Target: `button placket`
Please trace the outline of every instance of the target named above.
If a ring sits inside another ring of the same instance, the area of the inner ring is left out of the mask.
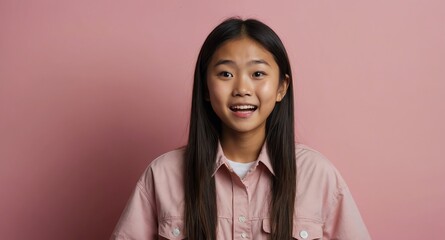
[[[251,227],[248,221],[247,222],[249,211],[249,196],[244,182],[241,182],[239,178],[232,177],[233,187],[233,221],[234,219],[233,235],[234,239],[242,238],[243,239],[248,239],[251,232]]]

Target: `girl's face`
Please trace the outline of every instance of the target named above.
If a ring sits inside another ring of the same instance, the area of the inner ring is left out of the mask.
[[[266,120],[274,108],[275,104],[283,98],[286,92],[289,80],[288,76],[280,84],[279,77],[279,68],[272,54],[261,45],[255,41],[247,37],[243,37],[230,40],[219,47],[213,55],[208,66],[207,75],[208,94],[207,99],[209,100],[214,111],[221,120],[223,124],[223,132],[232,130],[239,133],[244,133],[260,131],[265,132]]]

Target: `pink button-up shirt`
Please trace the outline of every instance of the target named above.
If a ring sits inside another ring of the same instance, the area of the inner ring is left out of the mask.
[[[335,168],[323,155],[299,143],[296,147],[297,179],[293,234],[294,239],[317,239],[366,240],[371,239],[349,190],[343,179]],[[156,239],[185,239],[184,218],[184,203],[183,176],[184,161],[183,157],[184,149],[169,152],[159,157],[150,164],[140,179],[116,227],[111,239],[129,240]],[[216,186],[218,223],[217,228],[217,238],[221,240],[230,239],[268,239],[270,232],[269,205],[271,198],[271,179],[274,174],[271,163],[264,144],[258,159],[243,179],[233,172],[220,146],[218,150],[214,174]]]

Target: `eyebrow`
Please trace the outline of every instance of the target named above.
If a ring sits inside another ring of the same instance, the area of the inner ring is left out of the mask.
[[[220,59],[222,60],[218,60],[214,65],[214,67],[217,67],[219,65],[236,65],[236,63],[234,61],[226,59]],[[262,59],[255,59],[248,62],[248,65],[259,64],[264,64],[270,66],[270,64],[266,61]]]

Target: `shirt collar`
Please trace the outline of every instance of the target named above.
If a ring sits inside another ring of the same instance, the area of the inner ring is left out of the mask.
[[[263,145],[257,160],[257,162],[255,165],[255,169],[257,165],[261,163],[262,164],[274,175],[275,175],[270,159],[267,152],[267,146],[266,141]],[[226,164],[228,165],[227,159],[225,156],[221,146],[220,142],[218,142],[217,153],[216,158],[215,169],[213,173],[212,174],[213,177],[217,171],[218,171],[220,167]]]

